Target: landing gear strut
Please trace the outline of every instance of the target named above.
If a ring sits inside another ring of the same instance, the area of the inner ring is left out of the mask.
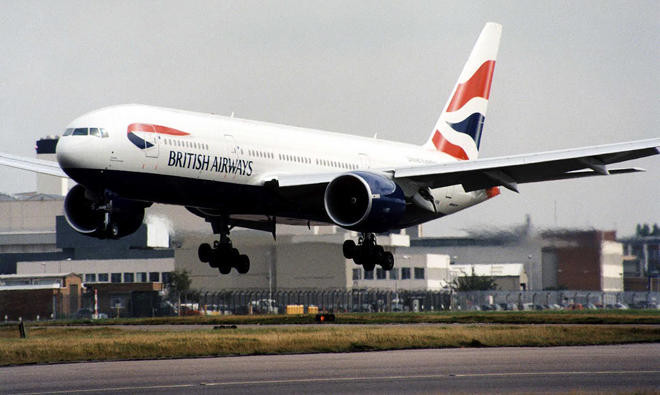
[[[249,257],[247,255],[239,254],[239,251],[233,247],[229,235],[230,229],[225,218],[221,218],[223,219],[211,221],[214,233],[220,233],[220,239],[214,242],[212,247],[208,243],[204,243],[199,246],[198,253],[199,259],[203,262],[207,263],[213,268],[217,268],[221,274],[229,274],[232,268],[236,268],[237,272],[241,274],[245,274],[249,271],[250,265]]]
[[[354,260],[355,264],[363,266],[365,271],[373,271],[376,265],[380,265],[382,269],[388,271],[392,269],[394,265],[394,259],[392,253],[388,251],[384,251],[383,247],[376,244],[376,236],[372,233],[362,233],[357,244],[352,240],[345,241],[343,245],[343,253],[345,258]]]

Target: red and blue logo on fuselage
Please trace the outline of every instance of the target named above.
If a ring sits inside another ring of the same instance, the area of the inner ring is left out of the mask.
[[[147,137],[146,133],[153,134],[152,137],[156,134],[161,134],[173,136],[187,136],[190,134],[173,128],[160,125],[141,123],[131,123],[127,129],[127,137],[134,145],[141,149],[145,149],[153,147],[154,144],[150,141],[151,139]]]

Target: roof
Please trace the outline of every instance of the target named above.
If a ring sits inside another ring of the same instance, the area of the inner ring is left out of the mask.
[[[0,280],[6,279],[8,280],[13,279],[17,279],[48,278],[59,278],[66,277],[71,275],[80,276],[79,274],[71,272],[67,272],[65,273],[51,273],[29,274],[12,274],[0,275]]]
[[[456,276],[471,275],[474,268],[475,275],[480,276],[505,277],[512,276],[519,276],[524,273],[524,265],[521,263],[501,263],[499,264],[472,264],[450,265],[449,270],[451,274]]]
[[[0,291],[24,290],[28,290],[51,289],[61,289],[60,285],[56,283],[49,284],[27,285],[22,284],[20,285],[0,285]]]

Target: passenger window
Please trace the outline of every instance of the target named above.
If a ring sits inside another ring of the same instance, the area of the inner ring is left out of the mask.
[[[77,128],[73,131],[72,135],[77,136],[84,136],[88,135],[88,128]]]

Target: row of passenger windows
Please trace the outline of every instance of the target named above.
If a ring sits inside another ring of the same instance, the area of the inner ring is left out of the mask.
[[[164,144],[176,147],[210,150],[208,144],[170,138],[162,138]],[[358,165],[352,163],[322,159],[315,159],[314,161],[315,165],[347,169],[350,170],[358,169]],[[285,161],[308,164],[312,164],[312,159],[308,157],[288,154],[278,154],[278,160]],[[275,159],[275,153],[258,150],[248,149],[248,155],[259,158],[271,159]]]
[[[359,168],[356,164],[346,162],[321,159],[316,158],[314,161],[315,165],[340,168],[349,169],[349,170]],[[314,162],[311,158],[303,156],[287,154],[278,154],[278,160],[307,164],[311,164]],[[276,158],[274,153],[249,149],[247,153],[251,156],[261,158],[272,159]]]
[[[170,272],[139,272],[137,273],[129,272],[123,273],[84,273],[84,282],[89,283],[103,282],[120,283],[147,282],[158,282],[169,283]]]
[[[88,135],[105,138],[109,136],[106,130],[102,128],[69,128],[64,132],[63,136],[88,136]]]
[[[389,280],[407,280],[411,279],[411,268],[394,268],[389,271]],[[353,280],[374,280],[374,271],[364,271],[358,268],[359,269],[353,269]],[[380,280],[387,280],[387,271],[380,268],[375,270],[375,279]],[[414,270],[414,279],[419,280],[423,280],[425,277],[425,269],[416,267]]]
[[[199,149],[209,150],[208,144],[182,140],[170,138],[162,138],[164,144],[176,147]]]

